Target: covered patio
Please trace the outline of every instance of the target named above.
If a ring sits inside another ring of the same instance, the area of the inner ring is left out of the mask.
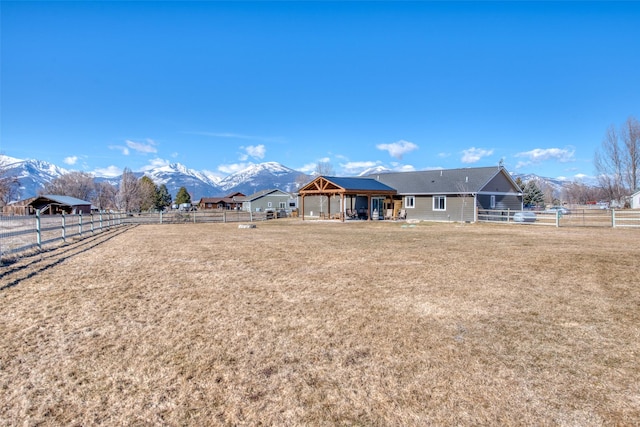
[[[305,220],[305,197],[315,196],[322,197],[327,197],[326,215],[323,211],[321,200],[319,215],[322,219],[325,215],[329,218],[338,219],[344,222],[347,218],[372,220],[385,218],[385,204],[389,203],[397,193],[396,190],[372,178],[342,177],[319,176],[299,190],[299,194],[301,201],[301,207],[302,219]],[[332,214],[331,200],[339,197],[339,208],[336,214]]]

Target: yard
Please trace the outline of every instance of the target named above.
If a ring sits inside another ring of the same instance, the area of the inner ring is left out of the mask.
[[[255,229],[239,229],[237,224],[195,224],[147,225],[113,231],[0,267],[0,425],[451,425],[637,425],[640,420],[640,229],[546,227],[375,222],[342,223],[286,220],[259,223]]]

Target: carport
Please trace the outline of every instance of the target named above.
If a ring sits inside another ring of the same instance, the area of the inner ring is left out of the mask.
[[[391,198],[397,194],[396,190],[372,178],[344,177],[319,176],[299,190],[299,195],[301,199],[301,204],[302,220],[305,220],[305,197],[310,196],[326,196],[328,201],[328,212],[331,213],[331,200],[333,196],[340,196],[340,204],[339,219],[344,222],[346,217],[346,198],[349,197],[352,204],[355,197],[366,197],[367,203],[367,209],[366,216],[368,220],[372,220],[372,215],[368,213],[373,211],[372,203],[380,199]]]

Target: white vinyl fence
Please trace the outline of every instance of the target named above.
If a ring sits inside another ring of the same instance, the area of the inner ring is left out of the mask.
[[[636,227],[640,228],[640,210],[623,210],[579,209],[577,210],[572,210],[570,214],[563,214],[559,212],[533,211],[503,210],[478,210],[478,222],[508,223],[544,226],[567,227],[611,227],[615,228],[630,227]],[[515,220],[518,212],[529,212],[535,214],[535,221],[519,222]]]
[[[127,215],[112,213],[98,213],[87,215],[42,215],[38,214],[25,216],[0,216],[0,261],[3,256],[34,250],[42,250],[55,244],[65,243],[70,239],[75,239],[87,237],[123,224]]]
[[[173,211],[165,213],[147,213],[135,214],[113,213],[101,213],[65,215],[49,215],[5,216],[0,215],[0,261],[9,255],[14,256],[32,251],[40,251],[64,243],[73,239],[80,239],[91,236],[114,227],[125,225],[152,224],[224,223],[229,222],[245,222],[262,221],[275,218],[277,214],[272,212],[219,211],[201,212],[196,211],[188,212]]]

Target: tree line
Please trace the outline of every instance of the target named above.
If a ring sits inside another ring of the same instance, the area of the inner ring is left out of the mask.
[[[38,191],[38,195],[52,194],[72,197],[91,202],[96,209],[103,211],[139,212],[152,211],[161,211],[172,205],[173,199],[165,184],[157,185],[147,175],[137,178],[129,168],[125,168],[117,186],[105,181],[97,182],[90,173],[84,172],[72,171],[54,179]],[[0,169],[0,197],[5,205],[16,196],[18,185],[18,180]],[[191,197],[185,187],[181,187],[178,191],[175,198],[175,204],[191,203]]]

